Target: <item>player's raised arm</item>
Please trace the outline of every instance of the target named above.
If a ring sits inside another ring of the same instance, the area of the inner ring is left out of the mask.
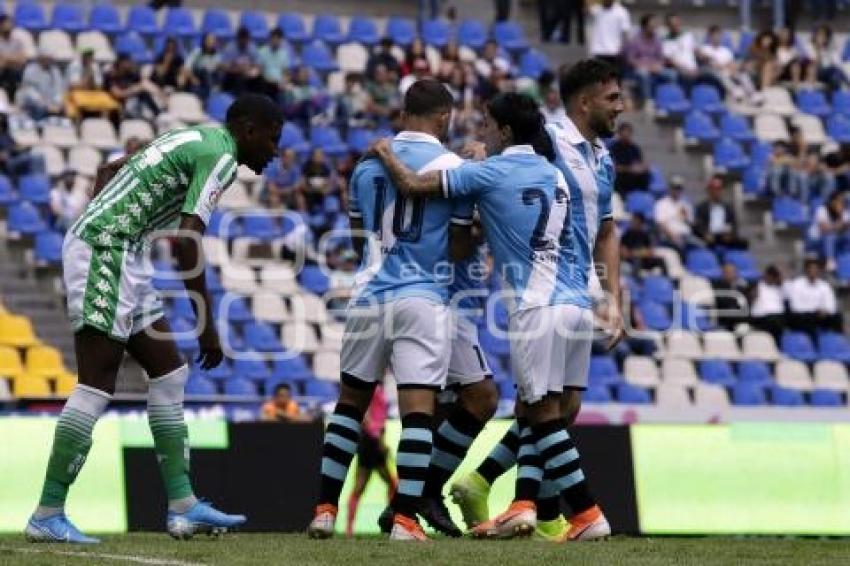
[[[389,139],[380,139],[375,142],[370,151],[381,160],[391,177],[395,185],[402,194],[409,196],[426,196],[437,197],[444,196],[440,171],[432,171],[418,176],[414,171],[409,168],[393,153]]]

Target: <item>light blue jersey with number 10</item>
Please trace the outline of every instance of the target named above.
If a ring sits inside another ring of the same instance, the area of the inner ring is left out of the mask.
[[[448,303],[448,285],[451,281],[452,269],[448,256],[448,240],[449,224],[472,225],[472,204],[467,201],[454,202],[442,199],[406,198],[399,193],[385,169],[378,160],[372,159],[359,163],[353,173],[350,185],[351,195],[349,213],[351,217],[362,219],[364,229],[371,233],[364,258],[356,278],[352,305],[363,306],[374,303],[384,303],[404,297],[414,296],[427,298],[443,304]],[[421,174],[455,168],[462,164],[462,159],[445,149],[435,137],[424,133],[406,131],[398,134],[392,144],[393,151],[406,166]]]
[[[535,307],[569,303],[570,266],[573,258],[569,193],[563,174],[543,157],[536,154],[530,145],[508,147],[501,155],[491,157],[482,162],[466,163],[456,169],[443,171],[442,186],[446,198],[472,197],[478,206],[487,241],[494,258],[495,267],[509,289],[508,308],[512,311]]]

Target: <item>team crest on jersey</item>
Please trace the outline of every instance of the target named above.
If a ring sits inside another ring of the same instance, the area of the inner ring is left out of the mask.
[[[127,215],[123,214],[116,216],[116,220],[121,227],[122,228],[127,228],[129,225],[130,220]]]
[[[105,309],[109,306],[107,301],[103,296],[99,296],[95,298],[93,302],[98,308]]]
[[[108,277],[112,275],[112,273],[110,269],[106,266],[105,265],[101,265],[99,269],[99,273],[103,276],[107,276]]]
[[[138,219],[140,216],[142,211],[141,207],[137,204],[136,203],[132,203],[128,206],[128,210],[130,214],[131,214]]]
[[[149,193],[145,192],[140,192],[139,197],[145,207],[149,207],[153,205],[153,200]]]
[[[87,317],[90,322],[97,324],[102,325],[106,324],[106,319],[104,315],[98,311],[90,313]]]
[[[101,279],[95,284],[95,288],[102,293],[107,293],[111,291],[110,285],[105,281],[105,280]]]
[[[112,263],[113,259],[112,255],[108,252],[105,251],[100,254],[99,259],[105,263]]]
[[[101,245],[109,246],[112,242],[112,235],[105,231],[98,236],[98,240]]]

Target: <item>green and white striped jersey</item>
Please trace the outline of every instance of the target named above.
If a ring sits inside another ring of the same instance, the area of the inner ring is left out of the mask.
[[[154,231],[174,227],[181,213],[197,215],[206,225],[222,193],[235,179],[237,166],[235,141],[225,127],[192,127],[170,131],[160,136],[131,158],[92,201],[71,229],[74,234],[93,246],[115,248],[135,248],[144,245],[147,237]]]

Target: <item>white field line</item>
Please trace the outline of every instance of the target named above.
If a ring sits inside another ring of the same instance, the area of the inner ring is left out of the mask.
[[[42,554],[58,556],[66,556],[84,558],[94,558],[127,562],[138,564],[161,566],[203,566],[203,563],[189,562],[169,559],[151,558],[142,556],[88,552],[65,551],[49,549],[23,548],[5,547],[0,545],[0,551],[9,551],[15,553],[38,554]]]

